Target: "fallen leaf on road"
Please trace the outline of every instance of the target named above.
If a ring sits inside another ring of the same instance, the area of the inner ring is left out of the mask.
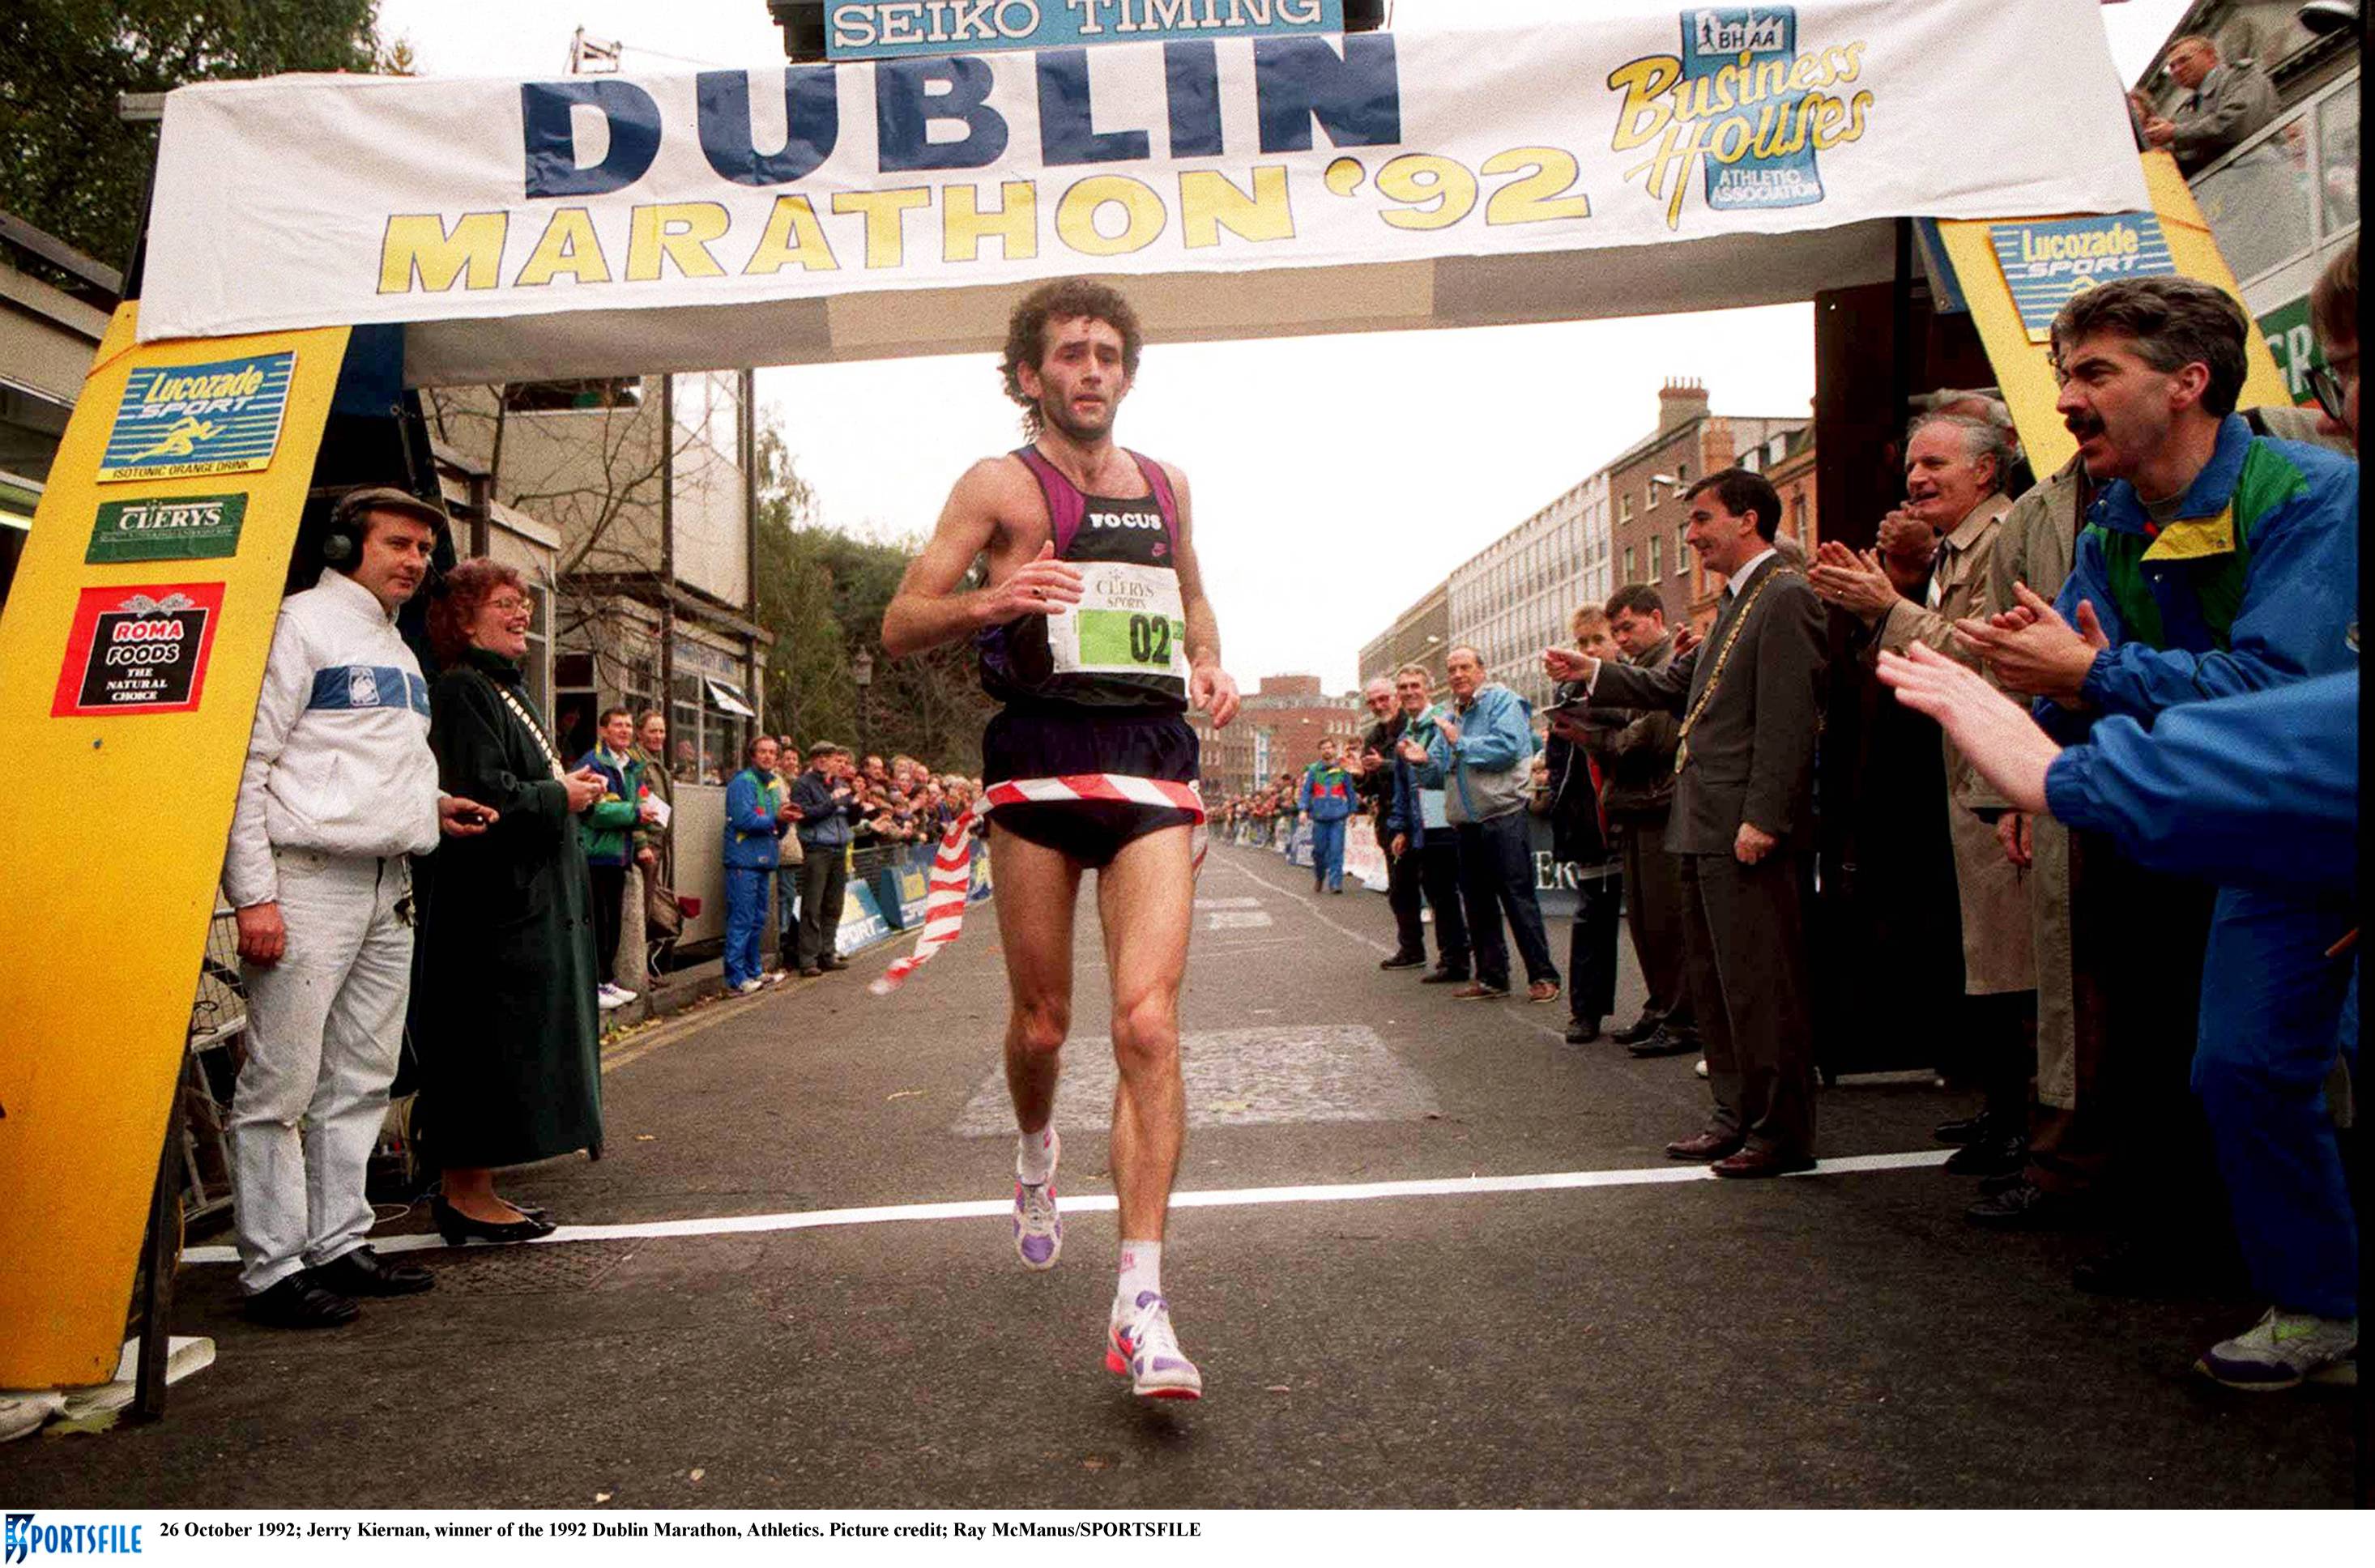
[[[1291,1385],[1267,1385],[1265,1391],[1275,1393],[1289,1393],[1293,1391]]]
[[[703,1480],[705,1473],[704,1469],[697,1468],[690,1470],[688,1477],[690,1481],[697,1483]]]
[[[644,1134],[634,1135],[634,1141],[644,1142],[644,1141],[656,1141],[656,1135]]]
[[[1081,1462],[1082,1468],[1092,1471],[1100,1471],[1109,1467],[1111,1460],[1105,1456],[1093,1455],[1084,1458]]]
[[[904,1099],[922,1096],[926,1092],[922,1091],[901,1091],[886,1096],[886,1102],[896,1102]]]
[[[610,1500],[613,1494],[607,1491],[599,1491],[595,1494],[595,1502],[599,1503],[605,1503]]]
[[[1208,1110],[1216,1114],[1235,1114],[1249,1111],[1252,1107],[1252,1102],[1248,1100],[1217,1102],[1208,1106]]]

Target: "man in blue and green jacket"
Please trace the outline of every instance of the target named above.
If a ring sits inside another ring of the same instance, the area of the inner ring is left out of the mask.
[[[772,736],[754,736],[745,746],[745,766],[729,782],[726,796],[722,850],[727,890],[727,937],[724,959],[725,979],[729,992],[747,995],[769,981],[763,960],[763,934],[767,920],[769,893],[780,858],[780,840],[798,819],[774,771],[778,759],[778,743]]]
[[[1306,767],[1298,788],[1298,808],[1311,824],[1315,892],[1342,893],[1345,823],[1353,811],[1355,786],[1354,778],[1339,764],[1339,741],[1324,737],[1318,744],[1318,760]]]
[[[633,838],[645,808],[642,762],[634,756],[632,716],[627,708],[616,705],[603,712],[597,725],[597,744],[577,765],[602,773],[606,793],[580,818],[579,831],[589,871],[597,961],[597,1005],[605,1011],[634,999],[635,994],[616,984],[616,957],[621,936],[626,870],[637,846]]]
[[[2318,447],[2257,436],[2235,412],[2251,324],[2225,292],[2188,278],[2151,277],[2111,283],[2076,295],[2053,324],[2062,410],[2090,476],[2105,482],[2080,536],[2072,576],[2055,607],[2027,594],[2020,610],[1963,629],[2006,688],[2038,694],[2038,719],[2057,738],[2075,739],[2099,717],[2147,725],[2183,704],[2277,688],[2352,668],[2357,578],[2357,466]],[[2086,918],[2082,938],[2099,937],[2095,977],[2124,1012],[2108,1020],[2128,1094],[2125,1189],[2165,1196],[2183,1172],[2181,1127],[2154,1099],[2153,1059],[2189,1000],[2198,1000],[2191,1085],[2207,1119],[2244,1259],[2274,1307],[2257,1326],[2206,1351],[2202,1370],[2238,1386],[2283,1386],[2356,1350],[2357,1231],[2322,1092],[2334,1057],[2350,966],[2331,949],[2357,923],[2354,897],[2342,890],[2225,885],[2215,893],[2206,930],[2182,917],[2188,886],[2090,853],[2081,906],[2106,869],[2121,879],[2122,902]],[[2182,1210],[2159,1216],[2172,1250],[2200,1250]],[[2171,981],[2200,965],[2198,998],[2173,994]]]

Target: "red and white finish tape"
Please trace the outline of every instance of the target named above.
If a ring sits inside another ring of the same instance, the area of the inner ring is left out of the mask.
[[[1205,807],[1196,784],[1122,775],[1095,774],[1007,781],[993,785],[952,824],[939,845],[929,876],[924,922],[913,952],[892,963],[868,988],[875,996],[888,995],[961,934],[971,885],[971,836],[977,819],[1002,806],[1089,802],[1130,803],[1179,809],[1191,815],[1194,827],[1192,855],[1199,869],[1208,846]]]

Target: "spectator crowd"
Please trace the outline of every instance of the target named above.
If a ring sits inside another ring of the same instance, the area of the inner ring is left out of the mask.
[[[598,1018],[635,996],[619,983],[618,958],[635,907],[664,932],[682,917],[672,885],[690,753],[669,750],[666,717],[614,706],[599,714],[595,746],[572,765],[558,754],[523,671],[534,607],[516,571],[485,559],[463,561],[430,583],[431,559],[446,523],[441,509],[399,489],[366,486],[340,498],[325,533],[322,580],[281,607],[223,867],[250,1016],[230,1115],[235,1228],[247,1314],[268,1326],[308,1329],[352,1322],[361,1299],[431,1289],[430,1270],[377,1255],[364,1177],[400,1079],[411,1097],[407,1139],[423,1173],[433,1173],[432,1223],[448,1244],[530,1242],[553,1231],[555,1220],[497,1193],[495,1172],[576,1151],[602,1152]],[[742,996],[785,978],[764,965],[762,940],[773,894],[789,950],[805,976],[847,967],[835,949],[846,877],[861,853],[937,839],[963,818],[979,785],[904,757],[857,759],[829,740],[807,748],[762,734],[727,784],[721,848],[727,890],[726,981]],[[397,626],[399,612],[426,586],[433,683]]]

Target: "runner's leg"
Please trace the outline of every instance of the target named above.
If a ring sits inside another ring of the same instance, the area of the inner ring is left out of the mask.
[[[1177,1001],[1186,964],[1193,891],[1190,830],[1182,826],[1150,834],[1127,844],[1098,878],[1097,896],[1112,986],[1112,1032],[1118,1079],[1113,1129],[1112,1161],[1123,1238],[1160,1241],[1184,1133],[1184,1100],[1178,1052]]]
[[[1132,1376],[1134,1393],[1148,1397],[1190,1399],[1201,1397],[1201,1374],[1179,1349],[1161,1284],[1160,1259],[1168,1201],[1184,1138],[1185,1110],[1178,1043],[1177,1002],[1185,968],[1192,904],[1191,830],[1181,827],[1160,831],[1129,843],[1098,878],[1098,901],[1112,986],[1112,1032],[1118,1073],[1110,1155],[1119,1210],[1121,1242],[1116,1303],[1107,1326],[1107,1367]]]
[[[997,915],[1009,980],[1010,1007],[1004,1048],[1005,1067],[1020,1132],[1036,1134],[1050,1124],[1060,1066],[1059,1054],[1069,1025],[1074,907],[1081,869],[1065,855],[999,829],[992,820],[991,854],[1001,897],[990,901]]]

